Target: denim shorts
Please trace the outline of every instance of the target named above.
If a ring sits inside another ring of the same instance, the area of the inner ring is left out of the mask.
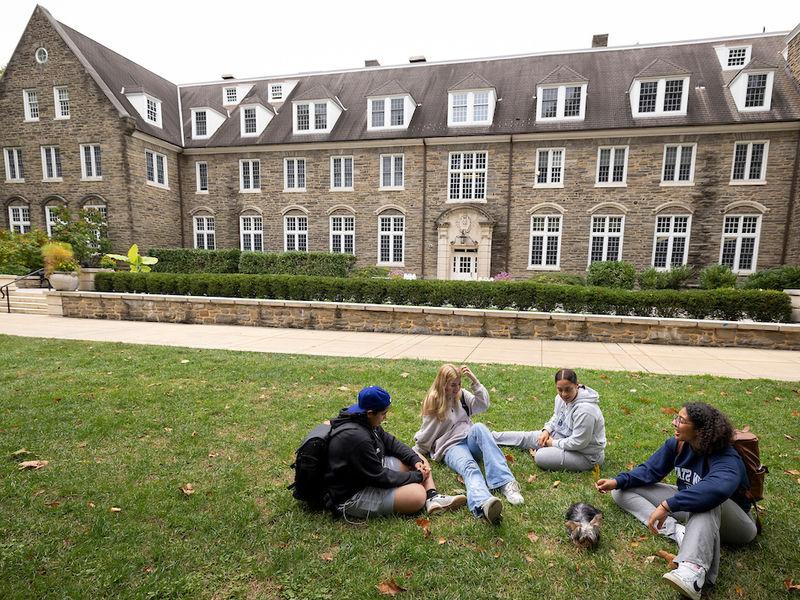
[[[345,519],[351,518],[366,519],[371,515],[376,516],[383,516],[393,514],[396,488],[365,487],[337,507]],[[384,458],[383,463],[384,467],[397,471],[401,470],[402,462],[394,456]]]

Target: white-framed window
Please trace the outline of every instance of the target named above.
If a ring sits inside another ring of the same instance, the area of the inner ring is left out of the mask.
[[[30,210],[29,206],[17,205],[13,205],[8,208],[10,231],[17,233],[27,233],[31,231]]]
[[[96,211],[100,216],[103,223],[102,227],[99,227],[94,230],[95,239],[99,242],[104,232],[107,231],[107,220],[108,212],[106,204],[86,204],[83,208],[84,211]],[[93,244],[93,247],[99,248],[99,245]],[[89,222],[88,217],[86,222]],[[93,199],[96,201],[99,199]]]
[[[453,152],[449,154],[449,184],[448,201],[455,201],[486,200],[486,195],[488,164],[488,154],[485,150],[475,152]]]
[[[322,101],[295,103],[293,104],[294,124],[294,134],[315,133],[327,133],[333,126],[341,111],[334,103],[323,100]]]
[[[543,148],[537,150],[535,187],[563,187],[565,148]]]
[[[768,73],[756,73],[752,74],[747,74],[747,81],[745,95],[745,108],[763,108],[766,104],[766,93],[768,82]]]
[[[260,160],[256,159],[243,159],[239,161],[240,167],[240,192],[260,192]]]
[[[761,214],[742,214],[738,215],[724,215],[723,229],[720,253],[720,264],[729,266],[736,273],[741,274],[755,272],[756,266],[760,234]]]
[[[560,262],[560,251],[562,224],[562,215],[532,215],[530,223],[529,269],[541,269],[558,270]]]
[[[47,62],[48,58],[48,51],[43,47],[39,47],[35,53],[35,59],[39,64],[43,64]]]
[[[327,130],[327,103],[314,103],[314,126],[315,130]]]
[[[24,182],[24,172],[21,148],[4,148],[4,151],[6,182]]]
[[[624,216],[609,215],[592,216],[591,225],[590,242],[589,263],[600,261],[621,261],[624,229]]]
[[[353,156],[333,156],[331,159],[330,184],[331,190],[348,191],[353,191]]]
[[[761,184],[766,183],[766,170],[768,150],[768,141],[755,141],[751,142],[735,142],[730,184]]]
[[[255,107],[242,107],[242,129],[241,136],[248,136],[257,135],[257,113]]]
[[[597,166],[596,187],[600,186],[609,187],[622,187],[626,186],[628,146],[615,146],[613,147],[602,147],[598,148],[598,159]]]
[[[741,47],[731,47],[727,48],[727,55],[726,66],[729,68],[734,68],[743,67],[747,64],[751,46],[743,46]]]
[[[311,104],[298,104],[296,107],[296,130],[301,131],[309,131],[311,120],[310,118]]]
[[[264,250],[263,243],[263,218],[259,215],[240,215],[240,250],[245,251],[261,252]]]
[[[283,99],[283,84],[272,84],[270,87],[270,97],[271,101],[279,101]]]
[[[389,265],[402,265],[404,261],[405,221],[405,216],[401,215],[380,215],[378,220],[379,224],[378,247],[378,263]]]
[[[154,186],[168,188],[168,182],[167,157],[160,153],[155,152],[151,150],[145,150],[146,160],[146,179],[147,183]]]
[[[284,215],[284,251],[297,251],[308,252],[308,217],[305,215]]]
[[[66,86],[53,87],[55,111],[55,119],[60,120],[65,120],[70,118],[70,105],[68,89]]]
[[[537,121],[580,120],[585,118],[586,95],[587,84],[582,83],[551,86],[538,86],[537,91]]]
[[[387,190],[400,190],[404,189],[404,154],[382,154],[379,159],[380,161],[380,189]]]
[[[145,99],[146,103],[146,116],[147,120],[153,123],[158,124],[160,123],[159,112],[160,107],[160,103],[156,100],[147,96]]]
[[[225,87],[223,93],[223,104],[229,105],[232,104],[236,104],[238,101],[238,91],[237,87],[234,86],[230,87]]]
[[[302,192],[306,191],[306,158],[284,158],[284,191]]]
[[[196,249],[215,250],[215,217],[211,216],[201,216],[193,216],[194,232],[194,246]]]
[[[36,90],[23,90],[23,97],[25,117],[25,121],[38,121],[40,113],[39,109],[38,94]]]
[[[64,207],[60,205],[46,205],[44,209],[45,213],[46,232],[48,237],[52,237],[54,231],[54,227],[59,224],[65,224],[62,220],[57,218],[56,213],[57,210]]]
[[[691,224],[691,215],[658,215],[656,218],[654,236],[652,262],[652,267],[665,270],[684,265],[687,263]]]
[[[333,253],[340,253],[355,254],[355,217],[351,215],[332,215],[330,218],[330,251]]]
[[[634,84],[631,96],[632,108],[633,117],[643,117],[685,115],[687,110],[689,77],[674,77],[655,79],[637,80]]]
[[[201,194],[207,194],[209,191],[208,166],[207,162],[203,161],[196,161],[196,193]]]
[[[61,163],[60,150],[58,146],[41,146],[42,160],[43,181],[62,181],[62,167]]]
[[[82,176],[82,180],[90,180],[95,181],[102,180],[102,171],[101,148],[100,144],[82,144],[80,149]]]
[[[208,132],[207,111],[203,110],[193,110],[194,117],[193,124],[193,138],[204,138],[208,137]]]
[[[406,109],[406,96],[394,96],[396,97],[373,98],[369,99],[368,112],[368,130],[381,129],[398,129],[407,127],[408,112]]]
[[[664,148],[664,152],[661,185],[693,185],[693,181],[696,149],[696,144],[666,144]]]
[[[476,90],[474,91],[455,91],[449,93],[449,103],[448,126],[471,125],[487,125],[491,123],[494,107],[493,98],[489,90]]]

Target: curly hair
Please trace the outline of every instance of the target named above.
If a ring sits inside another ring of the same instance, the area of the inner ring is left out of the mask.
[[[732,442],[734,429],[727,416],[716,408],[706,403],[685,403],[684,407],[690,420],[696,431],[696,440],[693,445],[698,453],[705,455],[712,455],[722,450]]]

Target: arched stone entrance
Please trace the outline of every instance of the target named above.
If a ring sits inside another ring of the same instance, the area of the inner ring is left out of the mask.
[[[494,220],[482,210],[472,206],[459,206],[444,211],[436,220],[438,235],[437,258],[437,279],[461,279],[463,280],[489,278],[491,269],[491,251]]]

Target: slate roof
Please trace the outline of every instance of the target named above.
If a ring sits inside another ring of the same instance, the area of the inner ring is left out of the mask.
[[[541,85],[545,85],[569,83],[588,82],[587,78],[568,66],[563,65],[559,65],[554,69],[543,79],[536,84]]]
[[[677,75],[684,76],[689,75],[692,73],[687,69],[662,58],[657,58],[636,74],[636,78],[656,77],[665,76],[673,76]]]
[[[399,95],[409,94],[408,90],[395,79],[394,79],[377,87],[367,94],[367,97]]]
[[[473,72],[468,74],[468,75],[448,88],[448,91],[475,90],[494,88],[495,86],[479,75],[478,75]]]

